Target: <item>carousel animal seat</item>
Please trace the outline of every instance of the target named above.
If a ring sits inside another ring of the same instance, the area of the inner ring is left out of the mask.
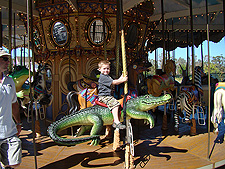
[[[171,78],[166,74],[164,74],[160,76],[158,75],[153,75],[153,80],[159,85],[164,84],[164,86],[162,87],[170,88],[174,86],[174,81],[171,81]]]
[[[99,101],[97,100],[99,99],[95,100],[95,104],[105,107],[108,107],[106,104]],[[123,102],[124,98],[122,98],[118,100],[122,108],[123,108]],[[126,102],[132,98],[129,94],[126,99]]]

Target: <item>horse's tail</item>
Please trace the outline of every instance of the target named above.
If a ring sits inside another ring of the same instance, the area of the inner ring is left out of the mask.
[[[74,111],[78,111],[79,110],[79,106],[80,106],[78,102],[78,96],[79,92],[74,91],[70,91],[67,95],[66,98],[68,102],[70,109],[69,108],[69,113],[73,112]]]

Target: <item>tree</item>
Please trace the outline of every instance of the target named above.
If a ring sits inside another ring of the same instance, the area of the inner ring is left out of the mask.
[[[218,75],[215,77],[218,78],[219,81],[223,81],[225,74],[225,57],[221,55],[222,56],[213,56],[210,63],[210,73]],[[207,73],[208,73],[208,58],[207,54],[204,58],[204,72]]]

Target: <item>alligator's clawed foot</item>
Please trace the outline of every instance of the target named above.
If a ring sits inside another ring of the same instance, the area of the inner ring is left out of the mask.
[[[97,138],[92,140],[91,144],[89,145],[94,146],[99,145],[100,141],[100,137]]]

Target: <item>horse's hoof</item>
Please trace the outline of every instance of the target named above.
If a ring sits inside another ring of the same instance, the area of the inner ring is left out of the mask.
[[[177,133],[179,130],[179,126],[177,125],[176,124],[174,128]]]

